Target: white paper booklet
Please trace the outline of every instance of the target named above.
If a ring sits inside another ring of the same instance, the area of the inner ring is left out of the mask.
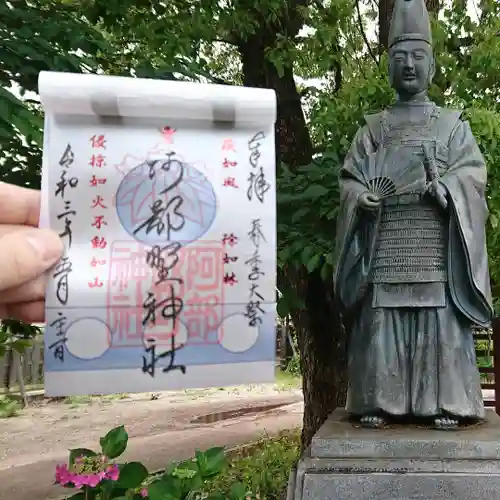
[[[273,90],[167,81],[65,73],[41,72],[39,79],[39,91],[45,114],[45,127],[42,182],[42,224],[59,232],[66,245],[66,254],[53,270],[46,297],[45,362],[45,391],[48,396],[153,391],[273,381],[275,364],[276,254],[276,202],[274,126],[276,118],[276,98]]]

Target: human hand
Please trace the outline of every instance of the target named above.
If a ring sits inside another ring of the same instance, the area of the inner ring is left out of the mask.
[[[368,191],[366,191],[359,196],[358,201],[358,205],[362,208],[366,210],[371,211],[377,210],[380,206],[381,202],[380,198],[376,195]]]
[[[64,248],[63,244],[57,233],[50,230],[37,228],[39,219],[41,197],[39,191],[23,188],[0,182],[0,319],[12,318],[34,323],[43,321],[45,314],[45,295],[46,279],[45,272],[53,266],[62,255]]]
[[[436,199],[439,205],[444,209],[446,209],[448,205],[447,196],[447,192],[443,185],[436,181],[432,181],[434,182],[429,183],[428,187],[427,192]]]

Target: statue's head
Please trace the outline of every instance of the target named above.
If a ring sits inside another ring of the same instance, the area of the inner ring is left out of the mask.
[[[412,95],[423,92],[428,88],[434,75],[434,60],[431,46],[425,42],[418,40],[406,40],[397,43],[392,46],[389,51],[389,74],[390,82],[394,89],[400,94]]]
[[[389,37],[389,73],[390,83],[400,96],[410,97],[415,94],[425,92],[431,83],[435,69],[432,42],[431,29],[428,12],[425,5],[424,0],[396,0],[391,23]]]

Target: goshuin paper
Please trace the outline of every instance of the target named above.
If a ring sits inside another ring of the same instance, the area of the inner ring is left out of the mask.
[[[41,72],[38,86],[45,114],[45,126],[42,183],[42,224],[58,231],[65,243],[65,255],[51,272],[46,298],[45,361],[45,391],[48,396],[133,392],[230,385],[271,381],[275,375],[276,223],[274,125],[276,117],[276,98],[272,90],[94,75]]]

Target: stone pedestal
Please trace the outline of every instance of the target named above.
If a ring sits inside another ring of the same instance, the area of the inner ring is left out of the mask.
[[[412,427],[396,427],[384,430],[372,430],[355,428],[347,419],[346,412],[337,410],[325,423],[315,435],[310,446],[290,476],[287,500],[500,500],[500,418],[492,411],[487,410],[487,423],[477,427],[463,430],[446,432]]]

